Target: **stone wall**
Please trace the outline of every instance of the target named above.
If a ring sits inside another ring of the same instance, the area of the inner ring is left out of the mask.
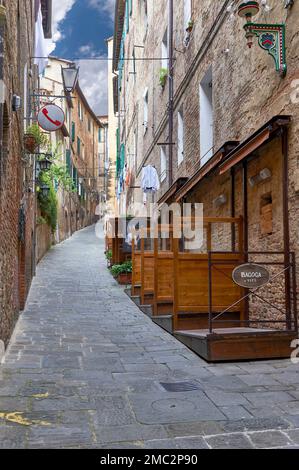
[[[8,6],[6,1],[6,21],[2,28],[4,52],[1,82],[3,101],[1,112],[0,127],[4,130],[1,144],[0,216],[0,339],[7,343],[20,310],[24,308],[25,302],[35,267],[34,248],[34,215],[35,199],[32,193],[32,160],[29,154],[25,156],[22,141],[23,137],[25,108],[24,101],[25,95],[30,102],[29,95],[33,90],[36,77],[33,69],[30,75],[31,65],[29,59],[33,54],[33,29],[34,21],[33,2],[29,0],[22,1],[10,0]],[[23,108],[16,112],[12,112],[12,94],[18,94],[23,100]],[[21,206],[24,212],[24,228],[22,237],[19,237],[19,215]],[[27,79],[27,94],[24,93],[24,84]],[[27,63],[27,74],[25,69]]]
[[[298,185],[299,150],[298,133],[299,128],[298,85],[299,72],[298,61],[299,40],[298,33],[299,2],[295,2],[293,8],[288,10],[284,8],[284,2],[270,1],[272,9],[266,18],[269,23],[286,23],[286,47],[288,70],[286,77],[282,78],[275,70],[273,58],[259,47],[256,40],[251,50],[247,46],[243,27],[244,21],[236,15],[232,16],[225,10],[231,2],[222,0],[205,0],[193,2],[193,16],[194,26],[189,44],[185,46],[184,4],[183,0],[176,0],[174,16],[174,88],[173,181],[182,176],[191,176],[200,165],[200,114],[201,106],[199,93],[200,85],[208,70],[212,69],[213,116],[214,120],[213,138],[214,152],[227,141],[235,140],[241,141],[248,137],[274,116],[280,114],[291,115],[292,121],[289,131],[289,206],[291,248],[299,258],[298,232],[299,228],[298,219],[299,198]],[[125,144],[127,154],[131,153],[134,128],[139,132],[135,168],[135,185],[139,185],[142,166],[146,163],[154,164],[161,175],[159,143],[168,142],[168,82],[163,90],[159,84],[159,71],[161,67],[161,43],[167,27],[167,0],[148,2],[148,27],[144,26],[143,1],[135,5],[125,41],[125,57],[132,57],[134,44],[143,47],[135,49],[136,57],[143,60],[136,61],[134,76],[132,61],[125,61],[120,100],[121,141]],[[277,139],[260,153],[259,157],[250,162],[248,171],[249,177],[266,167],[272,170],[272,179],[249,190],[249,245],[251,250],[281,250],[283,245],[282,218],[282,203],[281,142]],[[212,201],[224,191],[230,200],[230,182],[227,176],[220,177],[215,171],[211,176],[201,181],[196,190],[190,197],[194,202],[204,202],[206,215],[230,215],[229,204],[220,209],[214,207]],[[262,235],[260,222],[261,202],[270,192],[272,196],[273,230],[271,235]],[[184,161],[178,166],[177,129],[177,118],[179,109],[184,115]],[[236,180],[236,215],[242,215],[241,196],[241,173],[237,169]],[[148,124],[145,132],[143,120],[143,99],[145,90],[148,90]],[[131,191],[127,188],[127,195],[131,201],[141,201],[142,196],[140,190]],[[156,200],[165,193],[169,186],[168,177],[163,183]],[[260,13],[253,21],[265,23],[264,15]],[[229,241],[226,236],[222,243],[227,246]],[[166,154],[169,147],[165,146]]]

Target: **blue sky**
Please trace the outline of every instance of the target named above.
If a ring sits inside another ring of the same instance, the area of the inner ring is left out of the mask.
[[[54,55],[68,59],[98,56],[104,57],[107,56],[107,48],[105,42],[107,38],[113,35],[113,22],[114,6],[115,0],[53,0],[53,40],[49,45],[49,52]],[[107,110],[107,61],[87,61],[82,60],[80,63],[80,84],[86,96],[92,107],[97,114],[106,114]]]

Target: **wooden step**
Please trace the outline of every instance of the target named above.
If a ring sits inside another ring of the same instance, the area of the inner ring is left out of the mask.
[[[205,329],[209,327],[209,313],[184,312],[180,312],[178,315],[178,325],[177,330],[192,330]],[[235,321],[239,321],[241,319],[240,312],[227,312],[219,318],[219,323],[217,320],[217,325],[213,325],[218,328],[224,328],[235,327],[236,325]],[[212,318],[215,318],[219,313],[214,313]],[[220,320],[225,320],[225,322],[221,322]],[[229,321],[232,323],[225,323]]]
[[[298,337],[295,332],[256,329],[252,328],[216,328],[211,335],[208,330],[202,329],[191,331],[186,330],[173,332],[175,337],[200,356],[209,362],[241,361],[246,360],[271,359],[290,358],[292,350],[291,342]]]

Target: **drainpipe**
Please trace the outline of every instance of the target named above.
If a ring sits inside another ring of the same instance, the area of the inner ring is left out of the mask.
[[[289,183],[289,175],[288,152],[288,129],[284,127],[282,131],[282,137],[281,135],[282,145],[282,149],[283,161],[282,165],[283,185],[283,221],[284,243],[284,254],[285,276],[285,288],[286,310],[286,323],[287,329],[291,330],[292,328],[291,296],[291,273],[289,268],[290,264],[290,233],[289,210],[289,195],[288,191]]]
[[[173,65],[174,67],[173,54],[174,50],[173,37],[174,15],[173,0],[168,0],[168,5],[169,9],[168,16],[168,33],[169,65],[168,67],[169,71],[169,101],[168,105],[169,109],[169,134],[168,138],[169,146],[169,187],[171,187],[173,182],[173,122],[174,100],[174,74]]]
[[[6,11],[5,7],[2,4],[2,0],[0,2],[0,152],[2,154],[3,150],[3,112],[4,108],[3,108],[5,100],[5,88],[3,79],[4,79],[3,73],[4,61],[4,35],[5,31]],[[1,179],[1,174],[0,177]]]

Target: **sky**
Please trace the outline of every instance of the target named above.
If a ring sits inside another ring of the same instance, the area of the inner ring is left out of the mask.
[[[80,85],[88,101],[94,111],[98,115],[103,115],[107,114],[107,61],[83,60],[84,58],[99,57],[107,58],[107,48],[105,40],[113,35],[113,24],[115,0],[53,0],[53,35],[52,40],[47,40],[48,53],[65,59],[82,58],[79,63],[80,69],[80,73],[79,77]]]

